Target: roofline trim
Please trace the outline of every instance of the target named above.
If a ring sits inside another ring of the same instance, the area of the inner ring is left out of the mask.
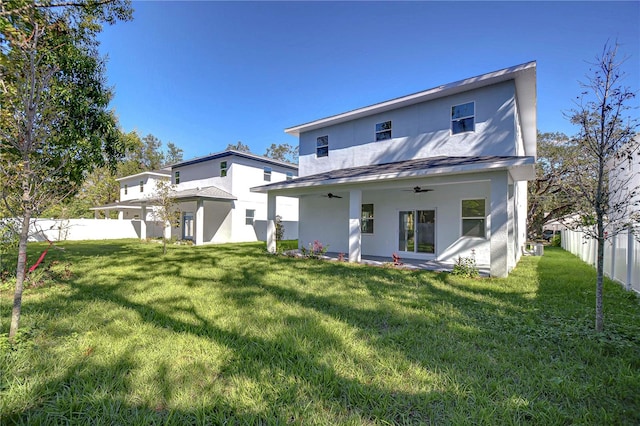
[[[247,153],[230,149],[221,152],[215,153],[174,164],[171,166],[172,170],[178,168],[190,165],[230,156],[236,156],[254,160],[291,169],[296,171],[298,170],[298,166],[285,162],[277,160],[251,153]]]
[[[435,168],[422,168],[414,170],[394,173],[372,174],[366,176],[339,178],[329,178],[319,181],[305,182],[295,183],[296,179],[289,181],[280,182],[251,188],[251,192],[263,193],[267,193],[271,190],[281,190],[307,188],[313,186],[364,183],[387,179],[415,178],[448,175],[478,172],[479,171],[492,171],[507,170],[513,167],[524,166],[535,166],[535,161],[533,157],[519,157],[510,159],[496,160],[490,163],[484,162],[468,165],[443,166]]]

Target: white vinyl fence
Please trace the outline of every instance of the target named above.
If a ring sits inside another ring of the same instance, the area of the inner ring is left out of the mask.
[[[30,230],[31,240],[35,241],[47,239],[51,241],[78,240],[100,240],[130,238],[140,238],[140,233],[141,227],[140,220],[116,220],[94,219],[36,219],[32,221]],[[162,237],[164,228],[153,222],[147,221],[146,234],[148,238]]]
[[[640,244],[633,234],[625,233],[621,233],[606,241],[605,245],[604,262],[604,274],[624,285],[626,289],[640,292]],[[595,267],[597,260],[597,240],[585,236],[585,234],[578,231],[562,230],[562,248],[574,254]]]

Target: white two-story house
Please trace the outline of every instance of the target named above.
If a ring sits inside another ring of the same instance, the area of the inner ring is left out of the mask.
[[[274,227],[275,199],[280,196],[297,197],[299,201],[299,246],[305,246],[317,240],[334,252],[348,253],[349,261],[360,261],[362,255],[391,257],[395,253],[404,258],[426,259],[453,264],[459,256],[474,256],[479,265],[488,267],[492,276],[505,277],[519,260],[526,237],[527,180],[535,178],[536,136],[536,62],[530,62],[321,119],[286,129],[286,133],[299,137],[299,178],[252,188],[256,192],[269,194],[267,248],[275,251]]]
[[[159,171],[145,172],[116,179],[120,184],[120,201],[111,205],[95,207],[94,210],[119,210],[119,219],[139,221],[136,228],[141,239],[163,236],[193,241],[196,245],[216,243],[266,241],[267,233],[267,195],[251,192],[250,188],[264,183],[289,181],[297,176],[297,166],[257,155],[233,150],[221,152],[181,162]],[[277,214],[281,217],[286,239],[296,239],[298,230],[298,202],[297,198],[279,197],[277,201]],[[175,201],[176,221],[170,224],[162,224],[157,213],[158,181],[171,181],[172,187],[170,194]]]

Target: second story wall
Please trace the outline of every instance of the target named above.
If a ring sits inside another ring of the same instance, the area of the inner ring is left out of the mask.
[[[149,198],[155,195],[158,180],[168,180],[169,176],[164,177],[156,174],[140,173],[140,174],[129,176],[119,180],[120,190],[120,201],[125,201],[145,198]]]
[[[177,184],[179,189],[189,189],[199,187],[215,186],[228,192],[232,193],[232,186],[231,173],[232,165],[231,156],[226,156],[221,158],[216,158],[172,168],[172,183]]]
[[[200,187],[215,186],[228,192],[239,198],[247,197],[251,198],[264,195],[249,192],[251,187],[258,186],[271,182],[285,181],[289,172],[292,177],[297,175],[296,167],[289,167],[276,163],[232,154],[215,157],[179,166],[172,169],[172,182],[175,184],[178,177],[178,190]]]
[[[429,101],[360,118],[300,134],[300,154],[299,158],[300,176],[304,176],[338,169],[437,156],[501,156],[524,155],[523,144],[518,119],[514,81],[510,80],[488,86]],[[452,107],[473,102],[473,130],[452,134]],[[327,137],[328,156],[318,156],[318,138]],[[390,121],[390,135],[376,135],[384,130]]]

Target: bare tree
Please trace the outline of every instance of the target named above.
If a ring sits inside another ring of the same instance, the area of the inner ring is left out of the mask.
[[[604,328],[603,305],[603,286],[605,241],[624,229],[638,226],[637,222],[633,223],[629,212],[637,203],[638,187],[631,188],[631,174],[624,173],[625,163],[640,161],[639,141],[637,137],[638,119],[630,116],[631,102],[637,95],[628,87],[623,85],[624,74],[622,67],[624,60],[617,58],[618,45],[611,46],[608,42],[591,68],[586,82],[580,84],[584,90],[569,116],[572,122],[580,127],[576,140],[580,148],[579,153],[570,159],[578,172],[573,174],[567,189],[578,209],[580,220],[569,224],[578,227],[588,236],[597,240],[597,269],[595,330],[600,333]]]
[[[176,209],[177,202],[174,197],[175,187],[170,181],[161,180],[157,184],[156,190],[153,197],[153,201],[155,208],[154,213],[155,219],[163,224],[166,228],[175,227],[179,219],[179,213]],[[163,233],[163,254],[166,254],[167,250],[167,236]]]

